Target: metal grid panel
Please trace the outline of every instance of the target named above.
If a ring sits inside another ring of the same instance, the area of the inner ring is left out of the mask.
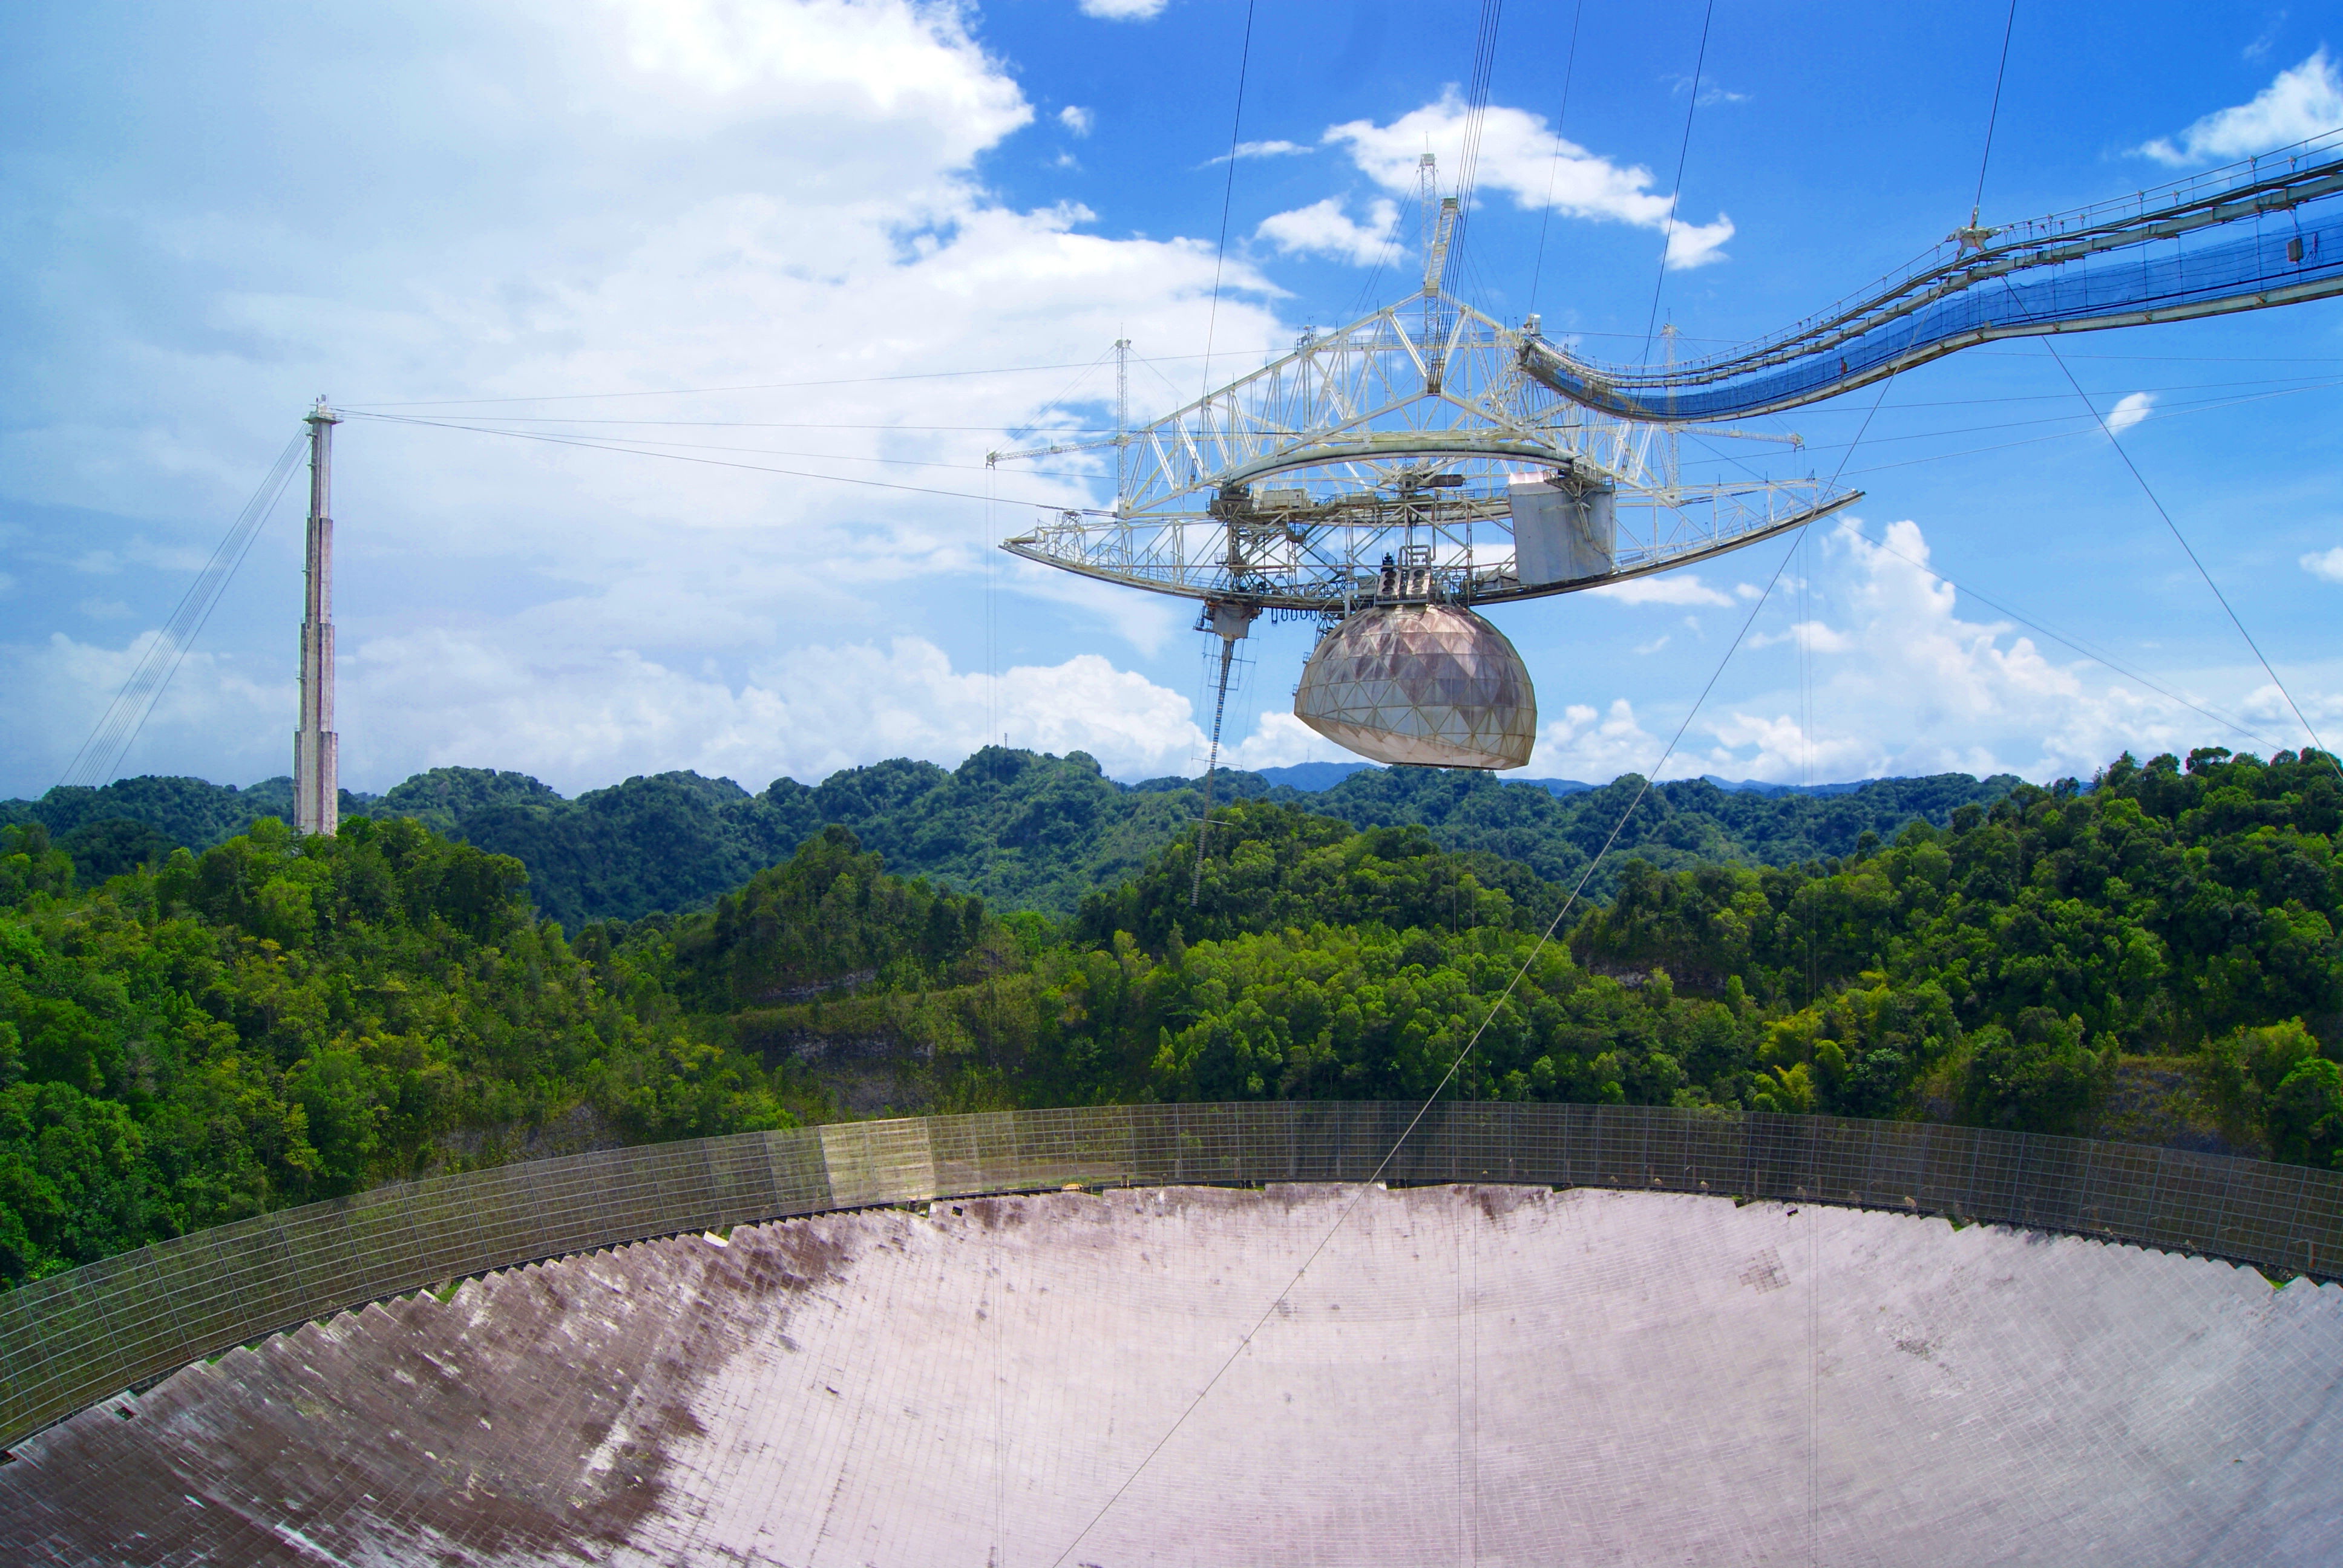
[[[1422,1113],[1413,1103],[1250,1102],[1066,1109],[850,1124],[607,1151],[446,1177],[246,1220],[162,1243],[0,1294],[0,1442],[11,1442],[100,1398],[287,1326],[447,1280],[635,1240],[848,1207],[1081,1184],[1251,1184],[1292,1181],[1483,1182],[1659,1190],[1882,1209],[2069,1232],[2333,1278],[2343,1277],[2343,1175],[2166,1150],[1944,1126],[1614,1106],[1443,1102]]]

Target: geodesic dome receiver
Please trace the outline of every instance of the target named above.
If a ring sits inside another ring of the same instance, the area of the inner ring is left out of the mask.
[[[1519,655],[1503,633],[1479,615],[1453,605],[1429,603],[1374,607],[1347,617],[1321,640],[1306,665],[1295,695],[1294,714],[1315,731],[1360,754],[1385,763],[1496,769],[1520,768],[1531,757],[1537,721],[1533,684]]]

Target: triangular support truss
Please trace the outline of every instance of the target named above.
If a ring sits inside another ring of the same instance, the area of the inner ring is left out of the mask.
[[[1675,467],[1675,424],[1619,417],[1566,399],[1523,372],[1523,346],[1539,341],[1535,323],[1509,327],[1433,284],[1421,294],[1325,334],[1305,334],[1292,352],[1151,423],[1104,440],[1042,449],[1118,447],[1123,494],[1112,513],[1058,513],[1002,545],[1022,558],[1131,588],[1256,608],[1335,613],[1396,596],[1481,604],[1572,591],[1682,566],[1806,524],[1859,498],[1809,477],[1685,484]],[[1602,569],[1525,581],[1513,532],[1519,483],[1543,479],[1579,494],[1602,492],[1608,513]],[[1795,436],[1704,428],[1715,441],[1796,442]]]

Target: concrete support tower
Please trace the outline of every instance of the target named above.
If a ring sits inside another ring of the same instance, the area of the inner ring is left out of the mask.
[[[310,428],[311,497],[307,530],[304,617],[300,640],[300,708],[294,770],[295,829],[304,834],[335,834],[338,827],[337,737],[333,729],[335,662],[331,580],[333,525],[330,515],[331,429],[338,421],[321,397],[307,422]]]

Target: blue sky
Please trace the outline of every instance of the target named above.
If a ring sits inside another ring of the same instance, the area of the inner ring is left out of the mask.
[[[901,754],[953,763],[986,739],[1091,754],[1125,779],[1199,768],[1200,638],[1183,606],[1063,578],[985,548],[1050,505],[1101,494],[1076,461],[985,481],[983,452],[1107,416],[1109,344],[1135,340],[1134,403],[1153,414],[1228,374],[1405,289],[1408,258],[1373,265],[1391,164],[1427,142],[1449,162],[1479,5],[1257,5],[1240,137],[1269,147],[1227,165],[1244,7],[1223,1],[901,5],[74,8],[12,13],[0,86],[0,793],[51,785],[316,395],[364,413],[678,442],[677,451],[796,477],[354,417],[337,437],[344,783],[373,789],[438,763],[523,769],[568,791],[675,767],[764,783]],[[1850,525],[1815,531],[1719,680],[1668,771],[1799,780],[1951,769],[2084,774],[2121,749],[2300,745],[2301,729],[2044,350],[2017,343],[1961,355],[1899,379],[1850,457],[1869,394],[1775,419],[1867,492]],[[1483,309],[1634,357],[1654,292],[1691,347],[1764,334],[1898,268],[1968,215],[2006,7],[1717,4],[1685,147],[1701,4],[1584,7],[1564,106],[1572,4],[1505,11],[1463,291]],[[2068,361],[2123,439],[2314,724],[2343,731],[2343,494],[2337,466],[2343,303],[2075,339]],[[2077,206],[2343,121],[2333,7],[2021,5],[1984,196],[1987,221]],[[1528,776],[1595,778],[1652,767],[1780,559],[1767,546],[1606,596],[1576,595],[1498,611],[1536,677],[1544,725]],[[245,782],[288,770],[301,532],[288,495],[121,768]],[[1258,766],[1340,755],[1284,713],[1307,633],[1262,630],[1232,724],[1234,760]],[[1694,265],[1660,275],[1658,229],[1680,156]]]

